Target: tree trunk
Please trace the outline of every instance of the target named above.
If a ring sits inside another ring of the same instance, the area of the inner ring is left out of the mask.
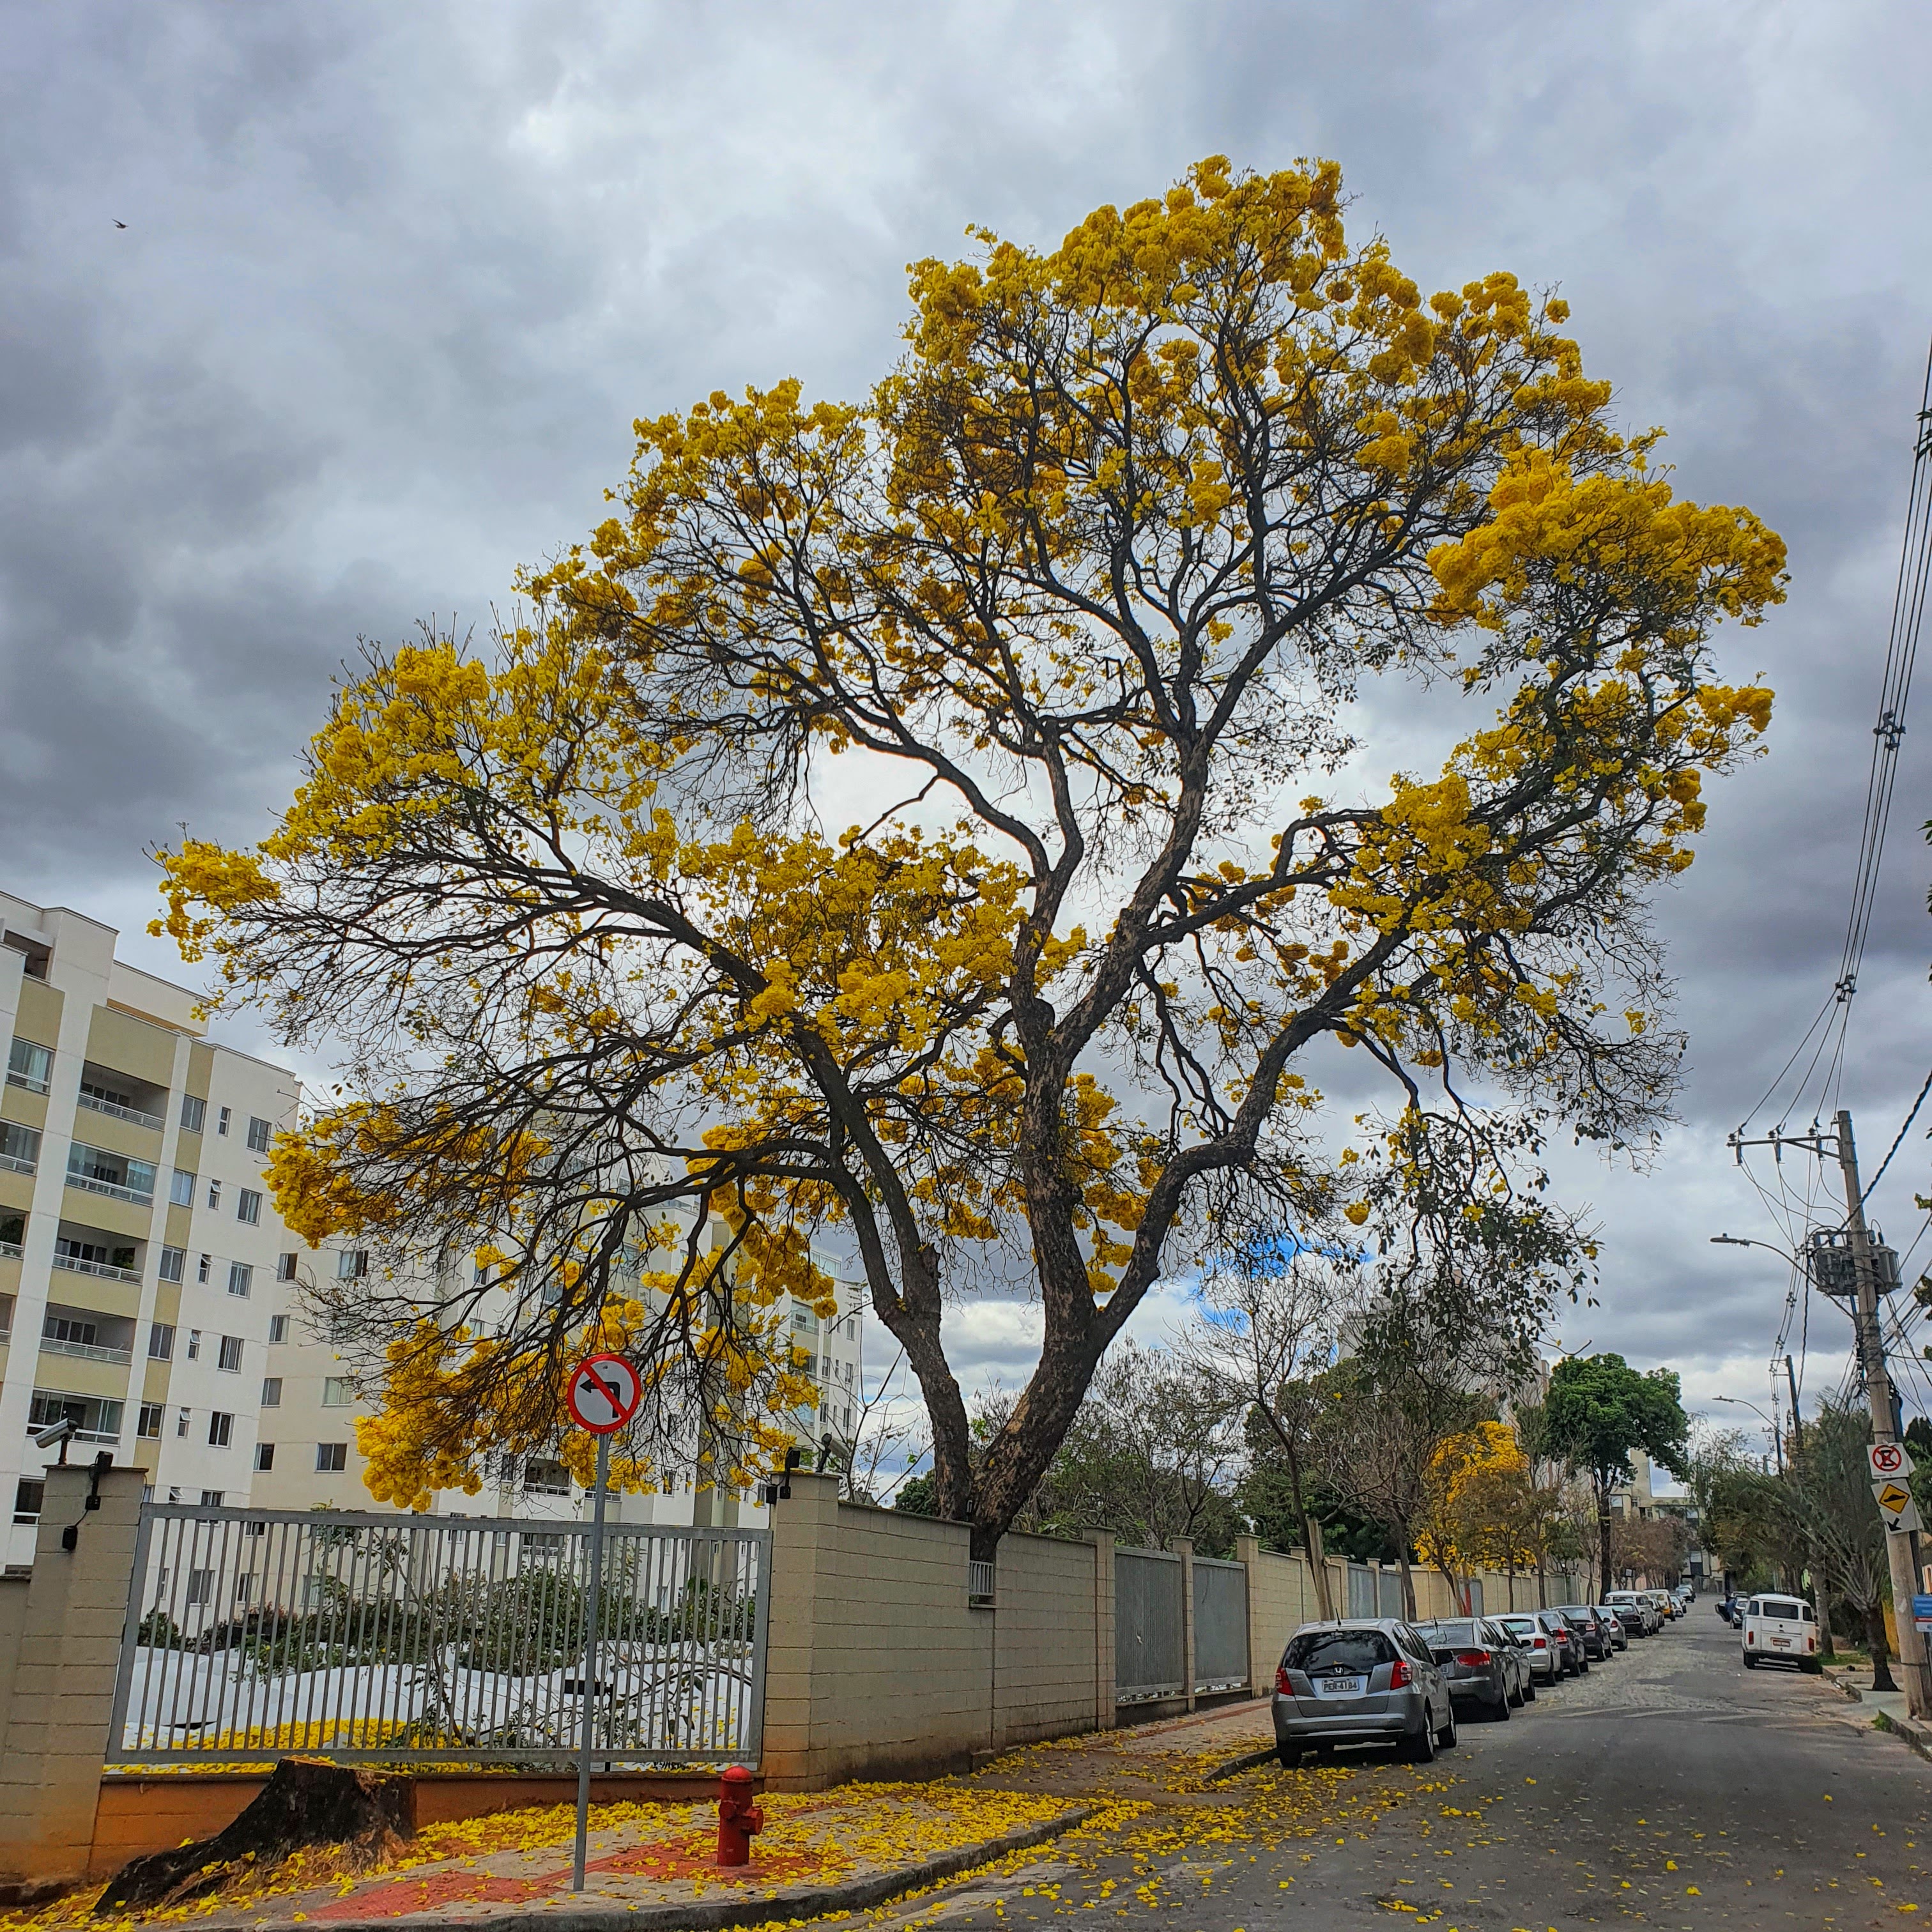
[[[1888,1650],[1882,1604],[1874,1602],[1866,1607],[1864,1612],[1873,1666],[1873,1689],[1876,1691],[1894,1691],[1898,1688],[1890,1673],[1888,1660]]]
[[[111,1880],[94,1909],[96,1916],[141,1914],[187,1904],[244,1875],[256,1888],[272,1868],[298,1851],[320,1845],[337,1847],[334,1873],[345,1876],[370,1870],[400,1853],[413,1834],[410,1780],[316,1760],[285,1756],[253,1802],[220,1834],[132,1859]]]
[[[1325,1548],[1322,1526],[1311,1510],[1305,1496],[1300,1458],[1286,1432],[1277,1425],[1276,1433],[1282,1441],[1286,1454],[1296,1508],[1300,1516],[1321,1620],[1327,1622],[1335,1619],[1330,1577],[1326,1568]]]
[[[1608,1489],[1600,1484],[1597,1497],[1599,1538],[1599,1570],[1601,1594],[1599,1600],[1607,1597],[1612,1587],[1610,1534],[1611,1515]]]
[[[1418,1607],[1409,1557],[1406,1538],[1397,1542],[1398,1563],[1403,1590],[1406,1619],[1411,1623],[1418,1621]]]

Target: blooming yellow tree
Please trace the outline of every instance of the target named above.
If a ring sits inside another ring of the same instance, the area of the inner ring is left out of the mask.
[[[1214,158],[1159,198],[1096,211],[1044,251],[980,233],[976,260],[916,264],[904,357],[861,404],[809,403],[790,380],[640,422],[635,465],[592,538],[524,578],[524,618],[479,655],[445,638],[371,656],[315,739],[296,800],[256,849],[166,854],[168,928],[294,1039],[327,1037],[342,1054],[340,1098],[277,1157],[280,1198],[305,1232],[358,1228],[393,1245],[494,1244],[518,1312],[487,1338],[446,1298],[422,1326],[386,1328],[396,1486],[469,1468],[484,1433],[550,1426],[561,1357],[589,1333],[621,1340],[754,1461],[788,1400],[759,1327],[792,1292],[823,1297],[809,1244],[826,1226],[859,1257],[874,1315],[902,1344],[930,1413],[938,1502],[987,1553],[1038,1483],[1104,1352],[1165,1268],[1230,1239],[1366,1205],[1324,1159],[1307,1051],[1339,1040],[1386,1074],[1393,1134],[1459,1111],[1461,1077],[1614,1141],[1643,1133],[1667,1106],[1678,1056],[1646,903],[1689,863],[1706,781],[1749,752],[1770,696],[1715,676],[1709,638],[1724,618],[1752,623],[1781,596],[1783,547],[1748,511],[1684,502],[1652,466],[1656,436],[1619,435],[1556,302],[1497,272],[1425,297],[1376,240],[1350,240],[1332,164],[1245,175]],[[1039,1366],[978,1457],[940,1325],[950,1294],[1024,1286],[1044,1318]],[[1375,712],[1353,701],[1391,678],[1430,691],[1447,761],[1364,797],[1335,777]]]

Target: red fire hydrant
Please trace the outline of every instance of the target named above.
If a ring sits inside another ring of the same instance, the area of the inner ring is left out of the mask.
[[[763,1808],[753,1802],[754,1774],[744,1766],[728,1766],[721,1775],[716,1862],[721,1867],[743,1866],[750,1862],[752,1835],[763,1828]]]

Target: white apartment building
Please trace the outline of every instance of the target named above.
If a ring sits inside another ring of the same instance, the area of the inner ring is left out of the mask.
[[[352,1361],[333,1347],[304,1303],[300,1280],[278,1282],[270,1319],[251,1501],[271,1508],[377,1509],[364,1484],[355,1423],[368,1409]],[[788,1419],[812,1462],[813,1447],[828,1430],[842,1443],[857,1422],[862,1379],[862,1289],[838,1280],[836,1318],[823,1320],[807,1305],[794,1302],[789,1313],[794,1345],[806,1352],[821,1400],[818,1411],[798,1410]],[[588,1498],[554,1455],[490,1458],[477,1495],[454,1490],[436,1493],[430,1506],[439,1514],[574,1519],[588,1513]],[[606,1511],[614,1520],[672,1524],[762,1524],[765,1511],[755,1500],[701,1485],[694,1472],[684,1472],[662,1492],[612,1498]],[[304,1252],[297,1268],[352,1281],[382,1265],[368,1250],[334,1245],[319,1252]],[[508,1312],[486,1288],[477,1316],[485,1326]],[[837,1281],[840,1266],[823,1253],[814,1253],[814,1264]]]
[[[106,1448],[118,1463],[144,1467],[160,1500],[380,1510],[363,1484],[355,1423],[368,1409],[354,1369],[317,1330],[302,1292],[319,1271],[353,1279],[380,1264],[365,1250],[307,1248],[277,1217],[262,1174],[273,1132],[294,1121],[301,1091],[293,1074],[206,1039],[191,992],[115,959],[116,932],[68,909],[42,908],[0,892],[0,1036],[8,1048],[0,1123],[0,1480],[14,1503],[6,1563],[31,1562],[44,1469],[52,1455],[32,1443],[32,1430],[68,1417],[77,1425],[69,1458],[85,1462]],[[862,1385],[862,1289],[840,1280],[834,1320],[796,1303],[790,1312],[794,1342],[808,1353],[822,1406],[789,1418],[808,1452],[827,1430],[844,1442],[856,1422]],[[481,1494],[439,1493],[432,1507],[452,1514],[577,1517],[588,1503],[554,1457],[493,1461]],[[762,1521],[754,1502],[699,1486],[688,1472],[664,1493],[613,1500],[618,1519],[682,1524]],[[814,1258],[835,1280],[847,1270],[822,1252]]]
[[[70,909],[42,908],[0,892],[0,1037],[8,1046],[0,1120],[0,1484],[14,1502],[5,1556],[9,1567],[32,1562],[44,1471],[52,1455],[33,1445],[31,1431],[67,1417],[77,1425],[69,1458],[84,1462],[106,1448],[118,1463],[145,1467],[157,1496],[173,1501],[242,1502],[250,1497],[261,1389],[279,1276],[293,1274],[299,1245],[277,1218],[262,1174],[273,1131],[293,1118],[300,1088],[289,1072],[207,1040],[193,1011],[196,995],[115,958],[116,932]]]

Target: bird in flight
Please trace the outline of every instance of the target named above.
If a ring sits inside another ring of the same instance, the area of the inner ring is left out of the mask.
[[[116,219],[114,223],[115,226],[118,230],[127,230],[128,225],[125,222]]]

